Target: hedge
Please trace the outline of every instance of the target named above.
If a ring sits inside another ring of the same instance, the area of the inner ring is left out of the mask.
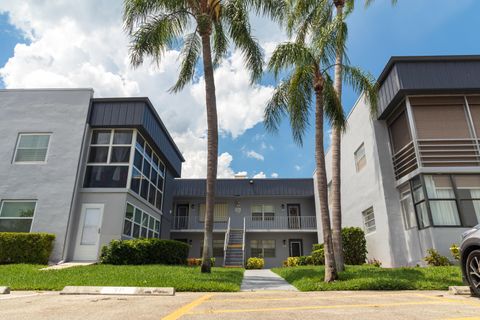
[[[22,263],[41,264],[47,264],[52,251],[55,238],[56,235],[44,233],[22,233],[0,232],[0,264]]]
[[[364,231],[360,228],[356,227],[347,227],[342,229],[342,238],[343,244],[344,258],[345,264],[350,265],[361,265],[365,263],[367,258],[367,251],[365,235]]]
[[[113,240],[108,245],[103,247],[101,253],[100,262],[104,264],[123,265],[161,264],[170,265],[177,265],[186,264],[189,250],[189,245],[185,243],[173,240],[151,239],[134,239],[132,240]]]

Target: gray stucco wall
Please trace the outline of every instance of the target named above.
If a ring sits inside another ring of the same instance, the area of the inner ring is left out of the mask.
[[[33,199],[38,200],[32,227],[32,232],[46,232],[56,234],[56,240],[51,258],[54,262],[61,260],[62,256],[71,206],[73,199],[77,171],[86,124],[90,100],[93,94],[92,89],[53,90],[46,89],[42,90],[0,90],[0,145],[3,150],[0,154],[0,200]],[[19,133],[51,133],[46,164],[16,164],[12,163],[14,151]]]

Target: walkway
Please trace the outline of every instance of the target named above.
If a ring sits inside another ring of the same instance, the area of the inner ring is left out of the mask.
[[[287,282],[281,277],[268,269],[262,269],[260,270],[245,270],[244,277],[241,286],[241,291],[256,291],[267,290],[290,291],[299,291]]]

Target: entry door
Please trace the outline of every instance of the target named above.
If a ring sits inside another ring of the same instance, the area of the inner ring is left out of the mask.
[[[74,260],[79,261],[96,261],[98,258],[100,235],[104,206],[103,204],[83,204],[82,209],[79,226],[77,233],[76,245],[74,255]]]
[[[300,220],[301,213],[300,212],[300,205],[298,204],[287,204],[288,218],[288,225],[289,229],[300,229],[301,225]]]
[[[289,240],[289,249],[290,257],[298,257],[303,255],[303,241],[300,239],[293,239]]]
[[[177,229],[188,229],[189,204],[182,204],[181,205],[177,205],[177,210],[175,220],[176,225]]]

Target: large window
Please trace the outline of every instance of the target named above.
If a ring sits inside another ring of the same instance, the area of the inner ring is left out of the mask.
[[[222,258],[224,257],[224,240],[220,239],[215,239],[211,241],[213,241],[213,245],[212,252],[213,257]],[[200,247],[200,254],[199,256],[201,257],[203,253],[203,240],[202,238],[202,243]]]
[[[366,161],[365,148],[364,143],[362,143],[355,152],[354,155],[355,160],[356,172],[358,172],[362,170],[366,165]]]
[[[254,205],[251,210],[252,218],[253,221],[273,221],[274,219],[275,214],[275,210],[273,205]]]
[[[18,138],[14,158],[14,163],[42,163],[46,161],[47,154],[50,138],[50,134],[21,133]]]
[[[376,226],[374,213],[373,206],[362,212],[365,233],[368,234],[373,233],[375,230],[376,232]]]
[[[32,222],[35,211],[36,206],[36,202],[31,200],[20,201],[16,200],[5,200],[0,203],[0,232],[30,232]]]
[[[127,205],[124,222],[123,230],[122,235],[132,238],[159,238],[160,234],[160,220],[151,215],[128,203]]]
[[[88,157],[84,183],[84,187],[89,188],[125,188],[127,184],[133,132],[132,130],[93,130]]]
[[[228,205],[225,203],[216,203],[214,207],[214,222],[224,222],[228,221]],[[201,203],[200,207],[199,216],[199,221],[204,223],[205,219],[206,205]]]
[[[276,256],[275,247],[275,240],[250,240],[251,257],[271,258],[273,258]]]
[[[406,230],[411,229],[417,227],[416,217],[411,194],[410,186],[411,185],[407,184],[400,188],[400,199],[402,214],[404,222],[405,228]]]
[[[474,226],[480,222],[480,175],[426,175],[415,177],[411,182],[415,211],[417,215],[418,225],[420,229],[431,226],[442,227],[470,227]]]
[[[137,131],[137,137],[135,147],[135,151],[130,188],[151,204],[160,210],[162,209],[163,196],[165,173],[165,166],[161,161],[159,157],[141,135]]]

